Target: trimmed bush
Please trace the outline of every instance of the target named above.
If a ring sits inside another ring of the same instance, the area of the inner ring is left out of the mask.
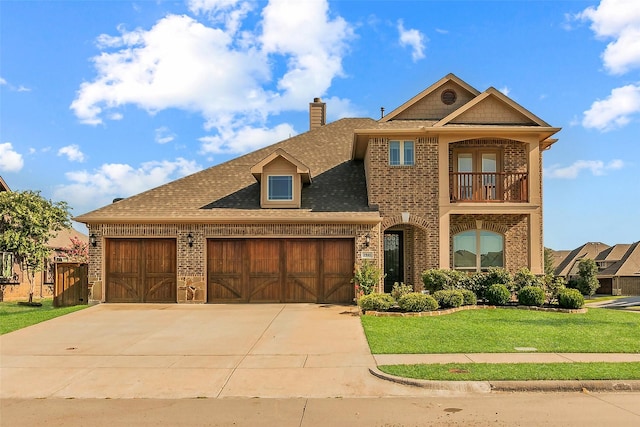
[[[543,289],[539,287],[535,286],[524,286],[518,293],[518,300],[520,304],[527,306],[543,306],[545,299],[545,293]]]
[[[437,269],[431,269],[423,272],[422,277],[424,288],[432,294],[437,291],[449,288],[450,279],[445,270]]]
[[[391,294],[391,295],[397,302],[404,295],[411,293],[414,291],[412,286],[402,283],[395,282],[392,289]]]
[[[574,289],[565,288],[558,292],[558,303],[561,308],[574,309],[578,309],[583,307],[584,303],[584,298],[582,294],[578,290]]]
[[[476,305],[477,303],[477,298],[474,292],[470,290],[467,289],[463,289],[459,291],[462,293],[463,299],[463,305],[467,306],[468,305]]]
[[[511,293],[508,289],[504,284],[491,284],[485,292],[485,297],[490,305],[503,306],[509,302],[511,297]]]
[[[388,294],[373,293],[359,297],[358,304],[363,311],[387,311],[395,304],[395,300]]]
[[[433,294],[433,298],[438,302],[438,305],[442,308],[454,308],[459,307],[463,305],[464,299],[462,292],[458,290],[441,290],[437,291]]]
[[[514,275],[513,280],[513,286],[512,290],[519,292],[523,288],[528,286],[541,287],[544,285],[543,278],[540,278],[532,273],[527,267],[523,267]]]
[[[398,304],[401,309],[408,312],[412,312],[433,311],[438,309],[438,303],[432,296],[420,293],[414,292],[412,293],[408,293],[402,296],[398,300]]]

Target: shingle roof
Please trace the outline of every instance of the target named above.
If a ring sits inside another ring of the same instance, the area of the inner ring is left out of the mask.
[[[326,221],[347,215],[354,221],[379,219],[379,214],[368,206],[363,162],[350,160],[354,129],[371,127],[376,124],[375,119],[351,119],[342,119],[210,168],[79,216],[74,219],[84,223],[118,222],[183,221],[214,222],[223,218],[232,218],[249,221],[279,217],[310,220]],[[249,170],[279,147],[309,167],[313,182],[302,189],[302,209],[260,209],[259,185]]]
[[[615,245],[626,247],[626,251],[619,259],[619,261],[602,271],[598,273],[598,276],[640,276],[640,242],[629,245]]]
[[[609,248],[610,246],[600,242],[588,242],[570,252],[568,256],[556,267],[555,272],[556,275],[565,277],[569,275],[575,263],[581,259],[586,258],[595,259],[598,254],[604,250]]]

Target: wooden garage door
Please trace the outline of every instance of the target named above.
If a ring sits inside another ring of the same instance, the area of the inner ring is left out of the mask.
[[[176,302],[177,275],[176,270],[176,239],[106,239],[106,302],[140,302],[161,303]]]
[[[352,239],[213,239],[208,241],[208,302],[290,302],[343,303],[352,302],[354,295],[353,286],[350,281],[353,275],[354,248]]]

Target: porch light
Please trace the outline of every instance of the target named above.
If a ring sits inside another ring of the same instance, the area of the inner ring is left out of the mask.
[[[191,232],[189,232],[187,236],[186,235],[188,245],[189,247],[193,247],[194,242],[194,238]]]
[[[97,239],[95,234],[93,233],[92,233],[89,238],[89,242],[92,247],[96,247],[97,245]]]
[[[371,237],[369,233],[367,233],[367,235],[365,237],[365,246],[368,247],[370,246],[371,241]]]

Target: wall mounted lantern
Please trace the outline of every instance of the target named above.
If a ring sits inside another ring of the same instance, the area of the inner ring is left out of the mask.
[[[194,242],[194,238],[191,232],[189,232],[187,236],[186,235],[188,245],[189,247],[193,247]]]
[[[368,247],[370,246],[371,242],[371,237],[369,233],[367,233],[365,237],[365,246]]]
[[[97,245],[97,239],[95,234],[93,233],[92,233],[89,238],[89,242],[92,247],[96,247]]]

